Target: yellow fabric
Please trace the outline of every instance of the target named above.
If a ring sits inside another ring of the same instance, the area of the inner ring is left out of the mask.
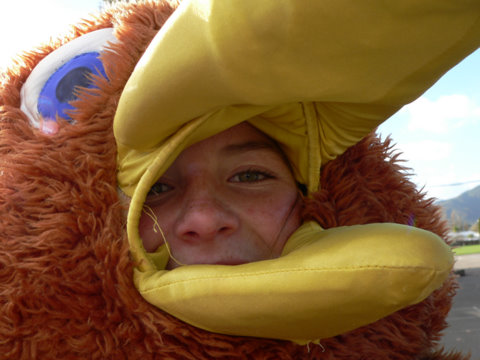
[[[378,224],[341,227],[322,231],[318,224],[310,222],[300,227],[287,244],[281,258],[235,266],[205,265],[194,265],[181,267],[172,271],[161,270],[135,271],[134,281],[142,296],[148,301],[175,316],[198,327],[218,333],[290,340],[303,343],[337,335],[375,321],[388,315],[401,308],[420,302],[443,283],[453,265],[453,256],[449,248],[442,240],[432,233],[403,225],[393,224]],[[164,248],[157,254],[150,256],[152,260],[162,264],[168,260],[168,254]]]
[[[315,103],[318,126],[318,146],[322,163],[329,161],[358,141],[402,106],[416,98],[429,87],[448,69],[478,47],[480,2],[476,0],[407,0],[399,2],[342,0],[334,1],[264,0],[213,0],[191,1],[185,0],[156,36],[137,65],[122,94],[115,119],[114,129],[119,148],[119,184],[128,195],[132,196],[137,183],[157,153],[155,149],[186,123],[203,115],[208,123],[214,120],[224,129],[280,105],[298,102]],[[303,136],[300,148],[296,138],[291,145],[288,134],[280,139],[297,171],[297,179],[306,184],[316,164],[309,164],[303,152],[309,148],[305,125],[269,122],[267,134],[281,132]],[[196,134],[196,141],[205,138],[209,134]]]
[[[135,271],[135,284],[147,301],[198,327],[227,334],[269,337],[305,341],[335,335],[371,322],[407,305],[420,301],[441,284],[451,267],[453,256],[437,236],[412,228],[383,225],[322,230],[308,223],[290,239],[282,258],[234,267],[199,265],[186,266],[170,271],[162,270],[166,261],[163,254],[147,254],[139,236],[138,225],[146,195],[151,187],[183,149],[194,143],[246,120],[279,142],[290,162],[297,180],[307,185],[310,193],[318,189],[320,166],[344,152],[401,107],[419,96],[446,71],[479,46],[480,37],[480,2],[476,0],[407,0],[398,2],[343,0],[325,1],[274,0],[185,0],[155,37],[132,74],[121,96],[114,122],[119,164],[118,181],[123,191],[132,198],[128,216],[127,228],[133,259],[140,264]]]

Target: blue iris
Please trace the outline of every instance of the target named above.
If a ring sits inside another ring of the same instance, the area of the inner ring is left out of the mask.
[[[40,93],[37,108],[38,112],[45,118],[55,120],[57,115],[65,119],[72,123],[71,117],[66,112],[75,108],[69,103],[77,98],[76,91],[78,87],[91,88],[95,88],[90,79],[91,75],[101,75],[106,78],[105,70],[97,52],[89,52],[77,56],[71,59],[50,76]]]

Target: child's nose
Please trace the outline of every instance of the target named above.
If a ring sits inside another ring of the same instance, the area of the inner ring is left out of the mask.
[[[223,237],[227,237],[235,232],[239,226],[239,220],[232,209],[231,205],[227,204],[216,196],[214,188],[212,191],[204,191],[184,198],[183,209],[177,221],[175,230],[177,238],[186,241],[192,242],[211,241]]]

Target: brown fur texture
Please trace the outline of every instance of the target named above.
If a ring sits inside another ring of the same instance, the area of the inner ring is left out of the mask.
[[[194,328],[151,306],[140,297],[132,283],[132,263],[129,257],[122,206],[117,194],[116,179],[116,150],[112,130],[112,121],[122,88],[143,51],[175,7],[165,2],[146,2],[109,9],[98,17],[77,26],[63,39],[26,54],[4,74],[0,93],[0,359],[330,359],[439,359],[462,360],[466,356],[437,349],[456,286],[453,277],[424,301],[355,331],[321,341],[321,345],[299,346],[291,342],[219,335]],[[305,205],[305,218],[315,218],[323,227],[380,222],[410,223],[445,237],[446,228],[436,207],[410,183],[388,140],[382,143],[374,134],[370,136],[322,169],[322,189]],[[75,125],[61,123],[59,132],[51,137],[33,129],[20,109],[20,88],[36,64],[45,56],[63,43],[92,30],[112,26],[120,40],[103,58],[110,81],[98,80],[99,89],[83,92],[76,104]]]

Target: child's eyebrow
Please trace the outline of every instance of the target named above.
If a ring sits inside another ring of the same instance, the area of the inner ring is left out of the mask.
[[[235,153],[239,153],[257,150],[268,150],[278,154],[280,153],[279,149],[274,144],[267,141],[248,141],[242,143],[234,144],[230,144],[221,149],[222,152],[230,154]]]

